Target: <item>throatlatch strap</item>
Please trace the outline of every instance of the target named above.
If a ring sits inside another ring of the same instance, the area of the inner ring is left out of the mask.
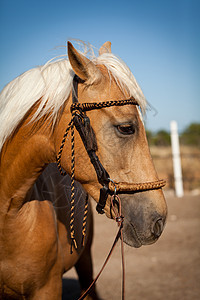
[[[71,129],[71,198],[70,205],[71,203],[70,214],[70,228],[71,248],[71,255],[73,252],[73,245],[76,250],[77,248],[77,243],[75,237],[74,227],[75,207],[75,150],[74,129],[74,117],[72,117],[72,119],[68,125],[64,134],[58,154],[56,159],[58,168],[60,172],[61,175],[64,176],[68,174],[66,172],[62,170],[61,163],[61,158],[65,143],[68,134]],[[88,194],[86,197],[84,212],[82,230],[82,246],[84,246],[86,233],[86,223],[88,212]]]
[[[85,202],[84,215],[83,219],[82,232],[82,246],[86,245],[85,244],[86,230],[87,219],[88,211],[88,193],[86,196]]]
[[[71,202],[70,219],[70,227],[71,245],[71,253],[73,252],[72,248],[73,244],[76,250],[77,249],[77,245],[76,240],[74,234],[74,219],[75,201],[75,154],[74,150],[75,146],[74,141],[74,126],[72,126],[71,129]]]

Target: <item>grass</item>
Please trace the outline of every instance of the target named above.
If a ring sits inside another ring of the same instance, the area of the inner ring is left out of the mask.
[[[181,145],[180,150],[182,169],[183,182],[184,190],[187,191],[191,191],[196,189],[200,189],[200,149],[196,147],[182,146]],[[174,182],[173,167],[171,147],[161,147],[151,146],[150,149],[154,163],[156,169],[160,179],[167,179],[167,184],[166,188],[170,189],[174,189]]]

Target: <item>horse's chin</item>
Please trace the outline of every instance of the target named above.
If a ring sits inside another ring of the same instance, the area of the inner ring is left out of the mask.
[[[134,228],[130,228],[133,227],[129,224],[125,223],[123,227],[124,227],[123,230],[123,239],[124,243],[125,243],[130,246],[136,248],[140,248],[142,246],[142,242],[138,236],[138,235]]]
[[[125,222],[125,224],[123,226],[123,242],[132,247],[137,248],[141,247],[142,245],[142,243],[139,238],[136,231],[130,228],[132,227],[130,223],[129,222]],[[104,211],[107,217],[111,219],[114,219],[114,215],[115,215],[112,209],[107,205],[106,204]]]
[[[124,243],[125,243],[130,246],[135,248],[139,248],[144,245],[150,245],[156,242],[158,238],[152,237],[154,236],[149,236],[149,238],[140,237],[135,227],[131,222],[125,221],[124,220],[123,233],[123,239]]]
[[[149,238],[140,237],[137,231],[137,230],[133,224],[125,218],[124,220],[123,229],[123,242],[129,246],[136,248],[139,248],[144,245],[150,245],[156,242],[157,240],[158,239],[152,236],[149,236]],[[115,215],[113,211],[110,207],[111,206],[106,205],[104,211],[107,217],[111,219],[114,219],[114,215]]]

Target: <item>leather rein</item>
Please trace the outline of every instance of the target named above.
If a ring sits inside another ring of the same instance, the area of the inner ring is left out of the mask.
[[[123,227],[123,217],[121,213],[121,201],[118,195],[119,193],[126,194],[151,190],[159,189],[166,185],[166,181],[162,180],[158,180],[151,182],[139,183],[117,182],[113,181],[106,170],[101,163],[96,153],[98,148],[95,134],[91,125],[90,120],[86,113],[88,111],[111,107],[113,106],[138,105],[137,101],[132,96],[130,99],[122,100],[87,103],[82,103],[78,102],[78,84],[80,81],[79,77],[75,74],[73,81],[71,111],[72,117],[67,127],[64,135],[61,144],[57,157],[57,165],[61,175],[66,175],[66,172],[62,170],[61,161],[62,154],[66,139],[69,132],[71,129],[71,212],[70,219],[71,249],[72,254],[72,247],[77,248],[76,241],[74,235],[74,206],[75,200],[74,185],[75,177],[74,179],[75,168],[74,135],[74,127],[76,128],[81,138],[88,155],[97,175],[98,181],[101,185],[99,201],[97,204],[96,209],[99,214],[103,214],[107,199],[109,194],[111,197],[111,206],[115,215],[115,219],[119,226],[119,230],[106,260],[101,270],[86,292],[78,300],[84,299],[100,275],[104,268],[120,236],[121,236],[122,258],[123,281],[122,292],[122,299],[124,299],[124,266],[123,243],[122,229]],[[84,216],[82,233],[84,242],[88,203],[86,197],[85,211]],[[118,203],[118,211],[115,210],[115,204]]]

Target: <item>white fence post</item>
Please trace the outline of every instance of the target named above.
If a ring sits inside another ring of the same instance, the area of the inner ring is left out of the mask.
[[[179,140],[178,133],[177,122],[176,121],[172,121],[170,122],[171,136],[172,154],[173,162],[174,175],[175,185],[175,192],[177,197],[182,197],[184,194],[183,188],[182,173],[181,164],[180,153]]]

